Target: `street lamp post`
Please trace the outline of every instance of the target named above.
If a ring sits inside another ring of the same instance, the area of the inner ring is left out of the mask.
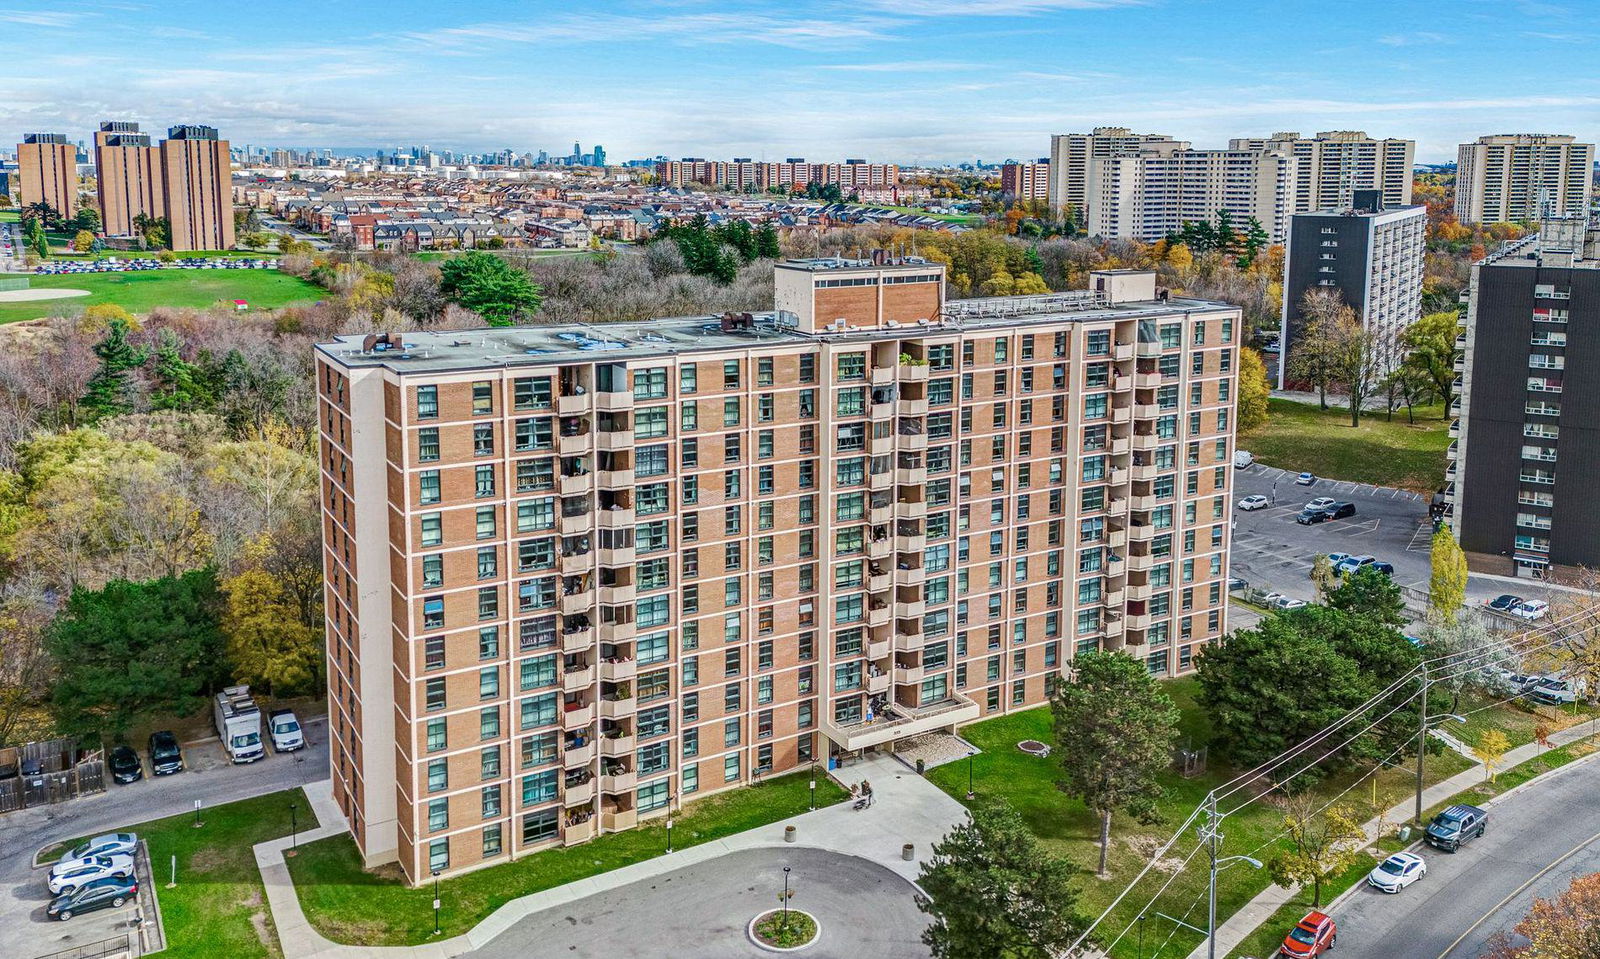
[[[784,880],[784,890],[782,906],[782,912],[781,927],[787,931],[788,925],[787,915],[788,913],[788,903],[790,895],[789,888],[789,880],[791,869],[790,865],[783,866]]]
[[[1425,761],[1428,726],[1428,697],[1431,687],[1431,679],[1426,662],[1422,666],[1422,692],[1419,710],[1419,723],[1415,780],[1414,809],[1414,820],[1420,827],[1423,823],[1424,761]],[[1451,720],[1465,724],[1468,720],[1463,716],[1455,714],[1445,714],[1440,720]]]
[[[673,827],[672,814],[669,807],[669,811],[666,817],[666,826],[667,846],[666,853],[673,853],[672,836],[672,829]]]
[[[1236,862],[1245,862],[1257,869],[1263,868],[1263,864],[1254,858],[1242,855],[1221,858],[1217,856],[1218,845],[1223,837],[1219,832],[1220,820],[1217,813],[1215,792],[1207,796],[1207,822],[1202,831],[1202,839],[1207,843],[1209,863],[1208,898],[1208,921],[1206,941],[1208,959],[1216,959],[1216,932],[1217,928],[1216,911],[1217,876],[1220,867]]]
[[[809,795],[809,810],[814,811],[816,807],[816,765],[814,759],[810,766]]]
[[[440,911],[441,903],[439,891],[439,881],[440,871],[434,868],[432,875],[434,882],[433,908],[434,914],[434,924],[433,935],[437,936],[441,934],[440,920]]]
[[[968,756],[969,785],[966,795],[966,799],[970,801],[975,798],[975,793],[973,779],[973,760],[975,752],[969,751]]]
[[[291,799],[289,803],[289,810],[291,817],[291,825],[292,839],[291,850],[285,854],[289,856],[295,856],[297,848],[297,805],[295,801]]]

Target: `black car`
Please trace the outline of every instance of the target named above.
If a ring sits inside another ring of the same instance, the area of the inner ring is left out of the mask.
[[[1489,609],[1500,612],[1509,613],[1515,609],[1523,603],[1523,598],[1510,594],[1502,594],[1487,604]]]
[[[1337,502],[1324,510],[1328,515],[1328,519],[1340,519],[1356,515],[1356,508],[1354,504],[1349,502]]]
[[[73,892],[56,897],[48,906],[48,915],[65,922],[78,914],[105,908],[118,908],[138,894],[138,884],[134,878],[109,877],[90,882]]]
[[[181,772],[184,768],[182,753],[175,735],[170,731],[157,731],[149,737],[149,750],[152,772],[158,776]]]
[[[1329,513],[1326,509],[1308,510],[1301,511],[1296,517],[1296,522],[1303,525],[1310,525],[1324,522],[1329,519]]]
[[[1481,808],[1464,804],[1457,804],[1449,807],[1434,817],[1426,829],[1425,838],[1428,844],[1452,853],[1456,852],[1464,843],[1484,835],[1486,830],[1487,812]]]
[[[108,758],[108,765],[114,781],[120,784],[131,783],[142,779],[143,773],[141,760],[135,750],[126,745],[119,745],[112,750]]]

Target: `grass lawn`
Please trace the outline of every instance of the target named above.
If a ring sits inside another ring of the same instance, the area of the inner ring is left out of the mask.
[[[0,223],[9,222],[20,222],[21,216],[19,211],[12,209],[10,210],[0,210]]]
[[[1350,428],[1348,409],[1334,408],[1324,411],[1317,406],[1272,397],[1269,402],[1269,421],[1265,427],[1240,436],[1238,444],[1265,464],[1295,471],[1309,471],[1320,477],[1431,492],[1441,487],[1446,463],[1445,453],[1450,441],[1441,405],[1417,409],[1417,424],[1409,425],[1403,411],[1398,411],[1391,422],[1384,413],[1363,413],[1360,428]]]
[[[74,298],[0,303],[0,324],[72,312],[98,303],[116,303],[132,313],[144,313],[156,307],[202,308],[224,300],[247,299],[252,309],[267,309],[323,298],[325,291],[298,278],[272,270],[165,270],[140,272],[29,276],[31,289],[57,288],[89,290],[91,295]]]
[[[1440,728],[1470,746],[1477,746],[1488,729],[1498,729],[1504,732],[1512,748],[1534,742],[1534,727],[1542,723],[1553,732],[1589,720],[1600,713],[1579,701],[1576,712],[1571,705],[1560,708],[1545,706],[1526,700],[1503,703],[1478,690],[1464,692],[1455,712],[1469,720],[1466,724],[1449,721]]]
[[[180,260],[190,258],[276,258],[283,255],[273,248],[260,251],[240,250],[191,251],[175,254]],[[107,250],[99,253],[57,252],[50,259],[68,261],[92,261],[98,258],[113,257],[124,259],[142,258],[154,254],[143,251],[119,251]]]
[[[289,801],[299,805],[302,826],[314,820],[303,792],[295,789],[202,810],[203,827],[195,830],[191,813],[126,827],[147,841],[169,947],[161,954],[172,959],[210,959],[221,955],[234,959],[279,959],[281,955],[251,846],[290,834]],[[177,858],[177,888],[164,888],[174,854]],[[81,840],[62,844],[57,856]]]
[[[1087,870],[1081,881],[1080,912],[1097,916],[1213,788],[1235,775],[1212,755],[1207,773],[1190,780],[1170,771],[1163,778],[1164,793],[1158,807],[1163,821],[1150,827],[1120,813],[1113,821],[1108,880],[1094,877],[1093,869],[1098,860],[1098,820],[1087,808],[1056,790],[1057,768],[1052,759],[1027,756],[1015,747],[1022,738],[1054,742],[1050,709],[1039,708],[965,726],[962,735],[982,750],[972,761],[977,797],[1000,796],[1012,805],[1051,851],[1066,856]],[[1224,819],[1222,855],[1250,854],[1258,859],[1270,858],[1281,841],[1282,810],[1270,800],[1253,803]],[[1111,915],[1098,932],[1104,945],[1136,920],[1139,910],[1171,876],[1174,868],[1199,845],[1192,828]],[[1197,855],[1152,908],[1194,924],[1204,924],[1206,874]],[[1265,873],[1239,863],[1220,874],[1217,908],[1221,916],[1230,915],[1270,883]],[[1166,689],[1182,711],[1181,736],[1197,747],[1209,743],[1209,724],[1194,700],[1199,685],[1191,677],[1167,682]],[[1146,947],[1141,959],[1154,959],[1154,946],[1172,935],[1163,957],[1183,956],[1200,942],[1200,936],[1153,917],[1145,924]],[[1404,796],[1414,778],[1408,769],[1387,768],[1378,777],[1378,803],[1386,808]],[[929,778],[959,801],[966,801],[967,763],[956,762],[929,771]],[[1462,756],[1447,752],[1428,758],[1426,775],[1430,782],[1445,778],[1471,766]],[[1342,800],[1364,819],[1371,815],[1369,778]],[[1349,771],[1325,781],[1318,790],[1331,799],[1361,777],[1361,771]],[[1139,957],[1136,924],[1110,953],[1119,959]]]
[[[393,867],[376,872],[363,871],[353,841],[346,835],[300,846],[300,854],[289,862],[299,898],[310,921],[324,935],[340,943],[393,946],[423,944],[433,939],[432,887],[406,888]],[[585,844],[542,851],[513,862],[442,881],[442,929],[445,937],[465,933],[507,901],[659,856],[666,848],[664,821],[658,818],[633,830],[602,835]],[[673,847],[685,848],[772,823],[808,810],[809,774],[803,772],[767,780],[758,786],[736,789],[691,802],[674,815]],[[844,799],[847,793],[830,779],[818,775],[818,805],[829,805]]]

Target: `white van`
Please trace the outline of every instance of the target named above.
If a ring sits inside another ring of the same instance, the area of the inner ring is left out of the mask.
[[[1240,449],[1235,452],[1233,459],[1233,464],[1235,468],[1240,469],[1246,468],[1254,464],[1254,460],[1253,455],[1247,450]]]

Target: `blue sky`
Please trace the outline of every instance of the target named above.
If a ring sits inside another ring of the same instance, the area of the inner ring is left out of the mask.
[[[1231,136],[1346,128],[1416,139],[1421,161],[1452,159],[1456,143],[1490,132],[1557,132],[1600,137],[1600,25],[1593,0],[741,0],[383,0],[164,0],[116,2],[0,0],[0,34],[8,53],[0,74],[0,143],[37,129],[86,138],[100,119],[133,119],[158,129],[177,122],[213,123],[233,142],[284,145],[552,149],[602,142],[614,159],[650,155],[858,157],[903,162],[1043,156],[1051,133],[1117,124],[1219,147]]]

